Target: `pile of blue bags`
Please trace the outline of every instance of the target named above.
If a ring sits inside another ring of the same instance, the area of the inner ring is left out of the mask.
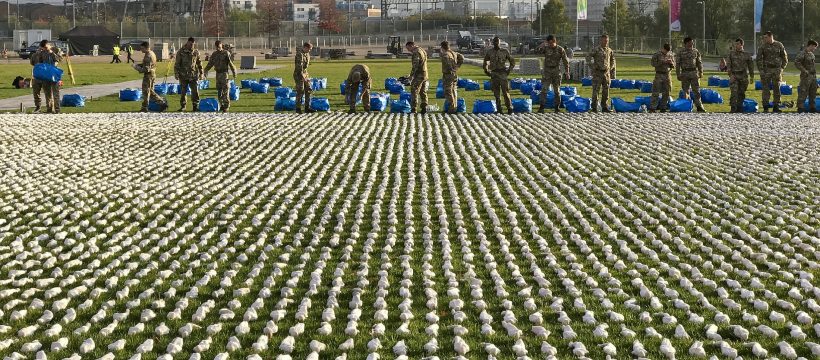
[[[128,88],[119,91],[119,97],[120,101],[140,101],[142,98],[142,91],[139,89]]]
[[[275,97],[278,98],[287,98],[291,97],[295,95],[291,88],[287,87],[279,87],[274,90]]]
[[[573,113],[580,113],[589,112],[591,109],[591,99],[578,96],[574,96],[563,104],[568,112]]]
[[[532,106],[533,102],[532,99],[524,98],[513,98],[512,101],[512,109],[514,113],[528,113],[532,112]]]
[[[60,104],[63,107],[85,107],[85,97],[78,94],[65,94],[62,98]]]
[[[473,108],[473,114],[492,114],[497,112],[496,104],[494,100],[475,100]]]
[[[372,93],[370,100],[370,110],[377,112],[385,111],[390,101],[390,95],[382,93]]]
[[[267,94],[269,91],[269,84],[265,83],[260,83],[256,82],[251,84],[251,89],[252,93],[256,93]],[[276,88],[277,91],[283,88],[279,87],[281,88]],[[289,93],[290,89],[290,88],[284,88],[288,90]]]
[[[216,112],[220,110],[219,101],[215,98],[205,98],[200,100],[199,105],[199,112]]]
[[[317,91],[322,90],[327,88],[327,78],[312,78],[311,81],[311,87],[313,91]]]
[[[467,80],[464,82],[464,86],[463,88],[467,91],[477,91],[481,89],[481,87],[478,82],[471,80]]]
[[[314,97],[311,99],[310,106],[311,108],[316,111],[329,112],[330,110],[330,104],[328,99],[323,97]]]
[[[267,84],[272,87],[278,87],[283,85],[283,81],[282,78],[260,78],[258,82]],[[243,79],[243,88],[245,87],[244,84],[245,79],[244,81]]]
[[[257,83],[257,82],[251,79],[244,79],[240,81],[241,87],[242,88],[249,89],[253,83]]]
[[[394,78],[388,78],[386,79],[385,80],[385,89],[391,93],[392,94],[399,94],[403,91],[405,90],[404,86],[398,79]]]
[[[286,98],[276,98],[274,106],[274,111],[292,111],[296,109],[296,104],[295,97],[290,97]]]

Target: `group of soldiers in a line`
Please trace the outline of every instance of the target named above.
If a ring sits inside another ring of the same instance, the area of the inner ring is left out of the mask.
[[[669,112],[669,98],[672,84],[671,73],[673,68],[687,99],[690,95],[697,112],[705,112],[700,93],[700,82],[704,74],[701,54],[694,46],[694,39],[687,37],[684,41],[684,48],[674,55],[668,43],[650,59],[655,72],[649,111]],[[771,31],[764,35],[764,42],[758,50],[756,61],[762,85],[762,103],[763,111],[781,112],[781,97],[780,84],[788,59],[783,43],[775,41]],[[591,112],[613,112],[608,105],[610,84],[616,73],[616,63],[613,50],[608,47],[609,36],[602,35],[597,46],[587,56],[592,75],[592,87]],[[508,50],[500,47],[500,39],[496,36],[492,41],[492,47],[485,52],[483,67],[485,74],[490,77],[492,91],[499,110],[502,102],[511,115],[512,110],[508,77],[515,65],[515,61]],[[731,112],[742,112],[746,89],[755,80],[752,56],[743,50],[743,39],[736,39],[723,69],[730,77],[730,98]],[[569,79],[569,62],[566,50],[557,44],[557,39],[550,34],[544,43],[536,49],[536,53],[543,54],[542,88],[546,91],[541,91],[538,112],[543,114],[546,104],[548,88],[560,89],[563,78]],[[818,46],[816,41],[810,40],[797,57],[795,64],[800,73],[800,82],[797,106],[799,112],[816,112],[815,103],[817,87],[814,52]],[[412,54],[411,85],[411,112],[415,112],[418,104],[420,113],[426,113],[428,88],[427,53],[411,41],[406,44],[406,49]],[[446,104],[456,104],[458,72],[464,60],[462,55],[450,49],[448,41],[441,42],[442,81]],[[346,84],[346,102],[350,107],[350,112],[354,113],[359,89],[364,110],[369,112],[371,79],[369,68],[361,63],[351,69]],[[305,96],[305,104],[310,104],[311,87],[307,70],[310,60],[311,44],[307,43],[296,57],[294,76],[297,91],[296,111],[301,113],[301,99]],[[556,112],[560,111],[561,96],[556,94],[551,105]],[[445,112],[454,113],[457,106],[451,105]],[[307,105],[306,112],[314,111]],[[808,110],[804,105],[808,98]]]
[[[236,76],[236,69],[227,50],[223,49],[221,41],[217,40],[215,44],[215,50],[209,57],[207,66],[203,69],[195,38],[190,38],[176,56],[174,66],[174,78],[180,81],[180,111],[185,111],[187,104],[187,95],[190,90],[193,105],[192,110],[197,112],[200,100],[199,95],[198,81],[207,78],[209,71],[213,68],[216,73],[216,88],[222,112],[227,112],[230,106],[228,70],[234,80]],[[148,112],[149,101],[155,102],[161,111],[167,110],[168,106],[167,102],[154,91],[156,75],[157,59],[155,54],[149,47],[149,42],[141,42],[140,49],[144,56],[141,64],[136,67],[139,72],[143,73],[142,86],[142,104],[140,112]],[[35,107],[34,113],[43,112],[41,108],[41,92],[45,93],[47,113],[60,113],[60,91],[58,83],[33,79],[32,84]],[[33,54],[30,60],[32,66],[42,63],[48,63],[56,66],[62,59],[58,48],[53,47],[47,40],[42,40],[38,51]]]

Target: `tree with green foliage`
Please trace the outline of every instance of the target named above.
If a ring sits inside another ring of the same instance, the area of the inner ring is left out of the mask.
[[[565,13],[565,5],[563,0],[549,0],[543,7],[532,24],[532,28],[540,34],[552,34],[567,33],[573,31],[572,26],[568,18]]]
[[[630,14],[629,7],[625,0],[615,0],[606,7],[604,8],[603,19],[602,21],[605,33],[611,36],[615,36],[616,34],[621,37],[630,35],[633,24]]]

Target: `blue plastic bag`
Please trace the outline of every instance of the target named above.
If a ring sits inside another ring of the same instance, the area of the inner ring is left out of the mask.
[[[311,81],[311,86],[312,90],[317,91],[324,90],[327,86],[327,79],[325,78],[312,78]]]
[[[483,89],[486,90],[491,90],[492,88],[492,82],[489,80],[485,80],[483,83]]]
[[[758,104],[755,100],[751,99],[744,99],[742,107],[743,113],[756,113],[758,110]]]
[[[149,103],[147,109],[151,112],[159,112],[163,111],[162,106],[161,108],[160,103],[156,103],[155,101],[151,100],[149,100]],[[163,99],[164,103],[167,104],[167,100],[165,99]]]
[[[515,90],[520,90],[521,85],[526,82],[525,81],[525,80],[520,78],[517,78],[510,80],[510,89]]]
[[[591,98],[586,98],[575,96],[568,101],[564,103],[565,106],[568,112],[573,113],[578,113],[589,112],[591,108]]]
[[[405,91],[405,89],[404,85],[398,82],[395,82],[388,85],[387,90],[392,94],[401,94],[401,92]]]
[[[437,87],[436,92],[436,98],[438,99],[442,99],[446,96],[444,96],[444,91],[443,87]]]
[[[389,90],[391,84],[396,83],[398,83],[398,79],[396,78],[386,78],[384,82],[384,88],[387,90]]]
[[[818,98],[815,98],[815,107],[816,109],[820,109],[820,97],[816,97]],[[808,110],[810,108],[809,103],[809,99],[807,98],[804,102],[804,109]]]
[[[406,100],[409,102],[410,102],[412,97],[412,93],[405,91],[404,91],[400,93],[399,101],[400,100]]]
[[[540,104],[540,95],[541,91],[535,91],[531,94],[530,98],[534,104]]]
[[[275,97],[280,98],[288,98],[295,94],[294,93],[291,88],[287,87],[279,87],[274,90]]]
[[[679,99],[683,99],[686,98],[686,95],[682,88],[680,91],[679,89]],[[692,90],[690,88],[689,94],[689,98],[692,99],[694,98],[694,94]]]
[[[276,98],[274,108],[275,111],[292,111],[296,109],[296,104],[295,97],[288,98]]]
[[[232,85],[229,90],[229,99],[232,101],[238,101],[240,96],[240,88],[234,85]]]
[[[721,94],[711,89],[703,88],[700,89],[701,99],[702,103],[709,104],[723,104],[724,100]]]
[[[266,84],[258,83],[254,83],[252,84],[251,85],[251,89],[252,93],[258,93],[267,94],[269,90],[269,84],[265,83]],[[278,90],[282,88],[280,88],[275,89]],[[290,90],[289,88],[286,89]]]
[[[613,89],[618,89],[620,86],[620,80],[618,79],[611,79],[610,82],[610,88]]]
[[[241,87],[242,88],[251,88],[251,86],[253,83],[257,83],[257,82],[251,79],[245,79],[240,81]]]
[[[643,82],[640,89],[642,93],[650,93],[652,92],[653,84],[650,82]]]
[[[469,80],[468,79],[465,83],[464,89],[467,91],[477,91],[481,89],[480,85],[475,81]]]
[[[582,87],[583,86],[592,86],[592,77],[583,77],[581,80]]]
[[[497,108],[494,100],[475,100],[473,108],[473,114],[492,114],[497,112]]]
[[[411,109],[410,104],[408,101],[396,100],[391,102],[390,108],[390,112],[393,113],[410,113]]]
[[[642,112],[642,104],[635,102],[630,102],[626,101],[619,97],[615,97],[611,100],[613,108],[617,112]]]
[[[154,92],[158,94],[159,95],[167,95],[168,91],[168,84],[163,83],[161,84],[156,84],[154,87]]]
[[[466,111],[466,104],[464,99],[462,98],[458,98],[457,101],[456,109],[456,113],[465,113]],[[444,112],[448,112],[450,108],[450,103],[447,101],[445,101],[444,106]]]
[[[620,80],[619,84],[619,88],[627,90],[636,88],[635,87],[635,80],[627,80],[623,79],[625,80]]]
[[[719,76],[715,76],[713,75],[708,78],[707,82],[709,87],[719,87],[720,85],[721,78]]]
[[[527,83],[520,84],[519,90],[520,90],[522,94],[527,95],[532,95],[535,89],[534,88],[534,84],[529,82],[525,82]]]
[[[465,78],[458,78],[457,81],[457,88],[465,88],[466,84],[469,80]]]
[[[561,86],[560,89],[563,94],[572,96],[577,95],[577,88],[573,86]]]
[[[729,88],[730,86],[730,80],[728,79],[721,79],[720,82],[719,87],[722,88]]]
[[[197,82],[198,88],[198,89],[202,90],[209,89],[210,87],[210,80],[206,80],[201,80]]]
[[[214,98],[205,98],[200,100],[199,105],[199,112],[215,112],[219,111],[220,107],[218,99]]]
[[[374,111],[379,112],[386,110],[388,103],[390,99],[389,94],[375,93],[377,94],[371,94],[370,105],[370,111]]]
[[[793,86],[791,85],[786,84],[782,84],[781,83],[780,88],[781,95],[792,95],[793,93]]]
[[[528,113],[532,112],[532,106],[533,102],[532,99],[520,98],[513,98],[512,101],[512,109],[514,113]]]
[[[130,89],[124,89],[120,91],[119,96],[120,101],[140,101],[142,98],[142,91],[139,89],[132,89],[128,88]]]
[[[677,99],[669,104],[669,108],[670,112],[693,112],[693,101],[690,99]]]
[[[38,80],[57,83],[62,79],[63,70],[59,68],[54,65],[46,63],[39,63],[34,66],[33,71],[33,77]]]
[[[634,102],[641,105],[645,106],[648,109],[651,105],[651,101],[652,97],[650,96],[636,96]]]
[[[60,105],[63,107],[85,107],[85,97],[78,94],[66,94],[62,97]]]
[[[326,112],[330,111],[330,104],[328,99],[327,98],[319,97],[313,97],[310,102],[310,106],[313,110],[318,111]]]

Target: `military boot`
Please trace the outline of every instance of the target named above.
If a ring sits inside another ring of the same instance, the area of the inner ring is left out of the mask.
[[[773,105],[772,112],[775,113],[780,113],[782,112],[779,107],[779,103],[774,103]]]

